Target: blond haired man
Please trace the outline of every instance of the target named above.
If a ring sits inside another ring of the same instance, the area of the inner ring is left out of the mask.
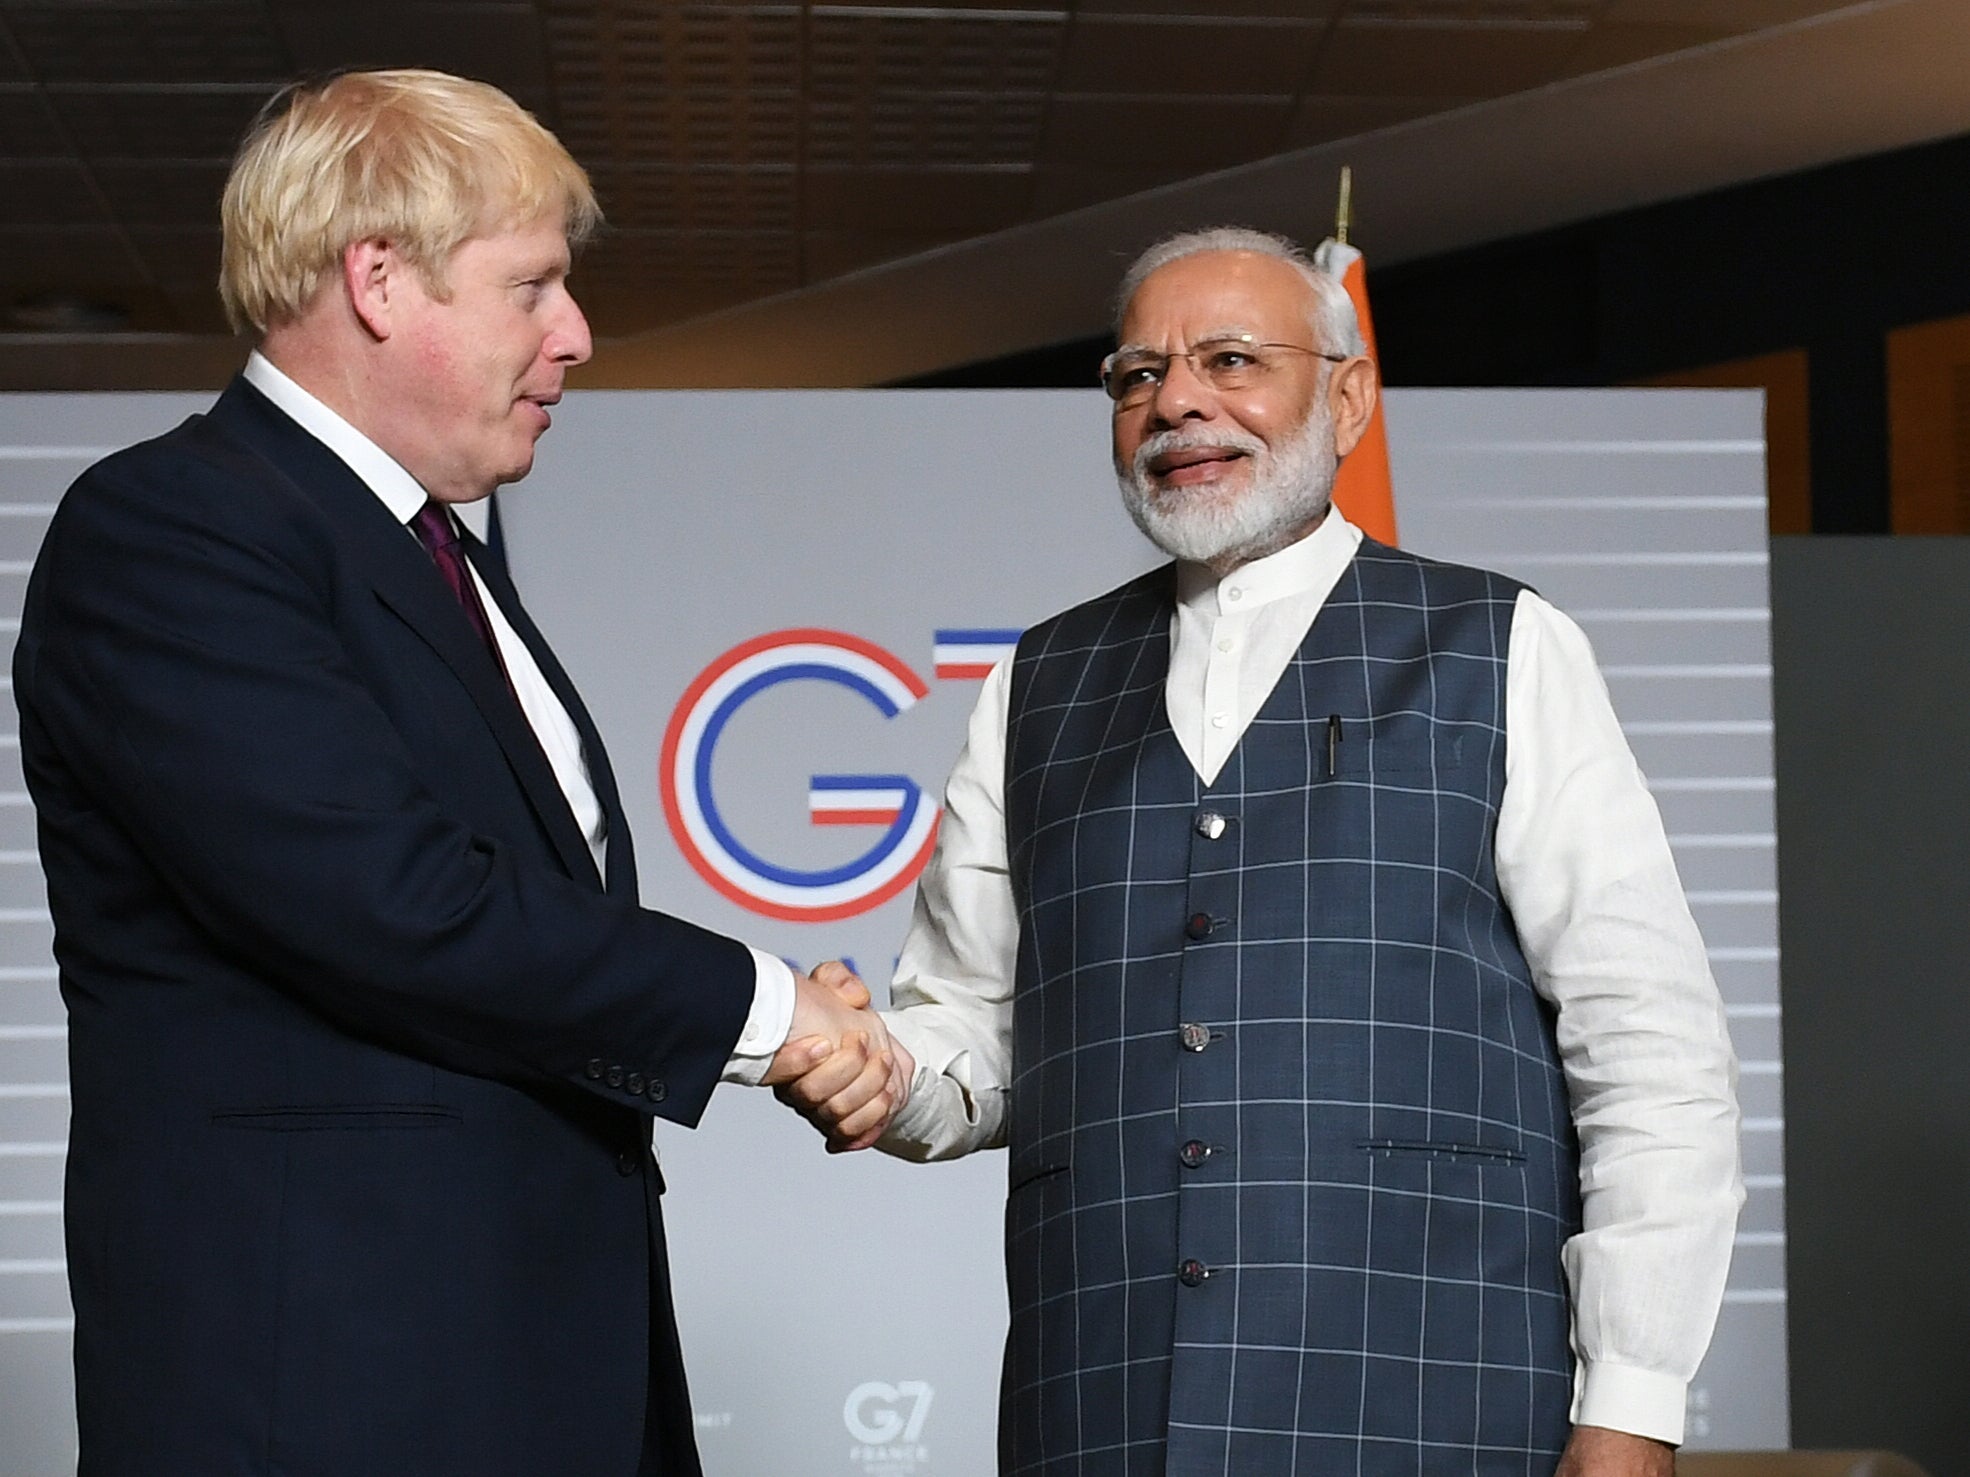
[[[15,667],[24,763],[36,804],[70,1029],[73,1113],[66,1208],[83,1473],[665,1477],[699,1471],[670,1298],[649,1117],[695,1122],[718,1080],[779,1081],[853,1032],[865,1087],[902,1073],[874,1019],[745,945],[638,906],[630,841],[599,735],[501,570],[450,511],[526,474],[568,370],[590,354],[589,329],[567,286],[571,251],[599,216],[586,176],[546,130],[495,89],[430,72],[351,73],[275,98],[244,142],[225,194],[224,300],[258,348],[210,413],[90,469],[62,501],[31,581]]]

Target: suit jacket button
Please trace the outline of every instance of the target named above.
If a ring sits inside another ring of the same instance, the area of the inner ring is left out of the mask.
[[[1179,1158],[1184,1167],[1194,1169],[1200,1167],[1210,1158],[1213,1151],[1209,1145],[1201,1141],[1191,1140],[1183,1144],[1179,1151]]]
[[[625,1076],[624,1068],[619,1065],[612,1065],[606,1070],[605,1079],[610,1088],[618,1088],[623,1085]]]
[[[1194,1053],[1200,1053],[1210,1045],[1211,1034],[1208,1026],[1195,1022],[1185,1022],[1180,1027],[1179,1032],[1180,1042],[1185,1050]]]
[[[1212,1273],[1204,1263],[1196,1259],[1187,1259],[1180,1264],[1178,1275],[1180,1282],[1187,1287],[1197,1287],[1203,1284]]]
[[[1189,916],[1184,925],[1184,933],[1191,940],[1200,941],[1210,936],[1214,929],[1214,921],[1208,913],[1198,912]]]
[[[666,1084],[659,1079],[651,1078],[648,1083],[645,1094],[649,1101],[659,1103],[666,1101],[668,1094]]]
[[[591,1080],[599,1080],[604,1076],[605,1064],[600,1058],[589,1060],[584,1069],[586,1077]]]
[[[645,1086],[645,1080],[641,1074],[632,1072],[626,1077],[624,1085],[628,1093],[634,1096],[641,1096]]]
[[[636,1175],[639,1166],[641,1156],[636,1151],[625,1149],[618,1153],[616,1160],[616,1167],[619,1174],[625,1177]]]

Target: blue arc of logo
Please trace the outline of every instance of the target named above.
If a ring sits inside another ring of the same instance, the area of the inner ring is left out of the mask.
[[[715,804],[711,776],[712,757],[723,728],[742,705],[770,687],[790,681],[807,680],[831,682],[861,694],[887,718],[894,718],[901,710],[882,689],[861,676],[818,663],[796,663],[764,672],[739,685],[718,704],[706,724],[693,767],[693,784],[699,808],[712,835],[727,854],[760,877],[785,886],[816,888],[851,881],[881,864],[906,839],[923,802],[921,788],[906,777],[898,776],[904,788],[904,800],[897,818],[871,848],[847,864],[815,872],[777,866],[744,846],[726,825]]]

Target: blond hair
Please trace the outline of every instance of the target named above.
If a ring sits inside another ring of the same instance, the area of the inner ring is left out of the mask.
[[[240,146],[223,194],[220,293],[234,330],[260,332],[300,316],[338,266],[350,243],[385,237],[408,259],[435,297],[446,295],[449,256],[466,239],[560,215],[573,245],[585,240],[601,219],[587,174],[550,132],[509,97],[490,85],[424,69],[348,72],[322,81],[294,85],[270,100]]]

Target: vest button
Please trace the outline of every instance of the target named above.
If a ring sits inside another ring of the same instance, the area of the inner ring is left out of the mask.
[[[1195,1053],[1200,1053],[1208,1047],[1211,1037],[1209,1027],[1195,1022],[1184,1022],[1179,1029],[1180,1042],[1185,1050]]]
[[[1195,1258],[1182,1261],[1178,1270],[1178,1278],[1183,1285],[1194,1288],[1202,1285],[1211,1274],[1210,1268]]]
[[[1184,933],[1190,940],[1199,941],[1210,936],[1214,928],[1214,921],[1209,914],[1199,912],[1189,916],[1184,925]]]
[[[1212,812],[1205,812],[1196,818],[1195,829],[1198,836],[1208,840],[1217,840],[1224,834],[1228,824],[1227,820],[1223,815]]]
[[[1210,1146],[1201,1141],[1193,1140],[1184,1143],[1179,1150],[1179,1158],[1184,1167],[1194,1169],[1204,1164],[1211,1156],[1213,1151]]]

